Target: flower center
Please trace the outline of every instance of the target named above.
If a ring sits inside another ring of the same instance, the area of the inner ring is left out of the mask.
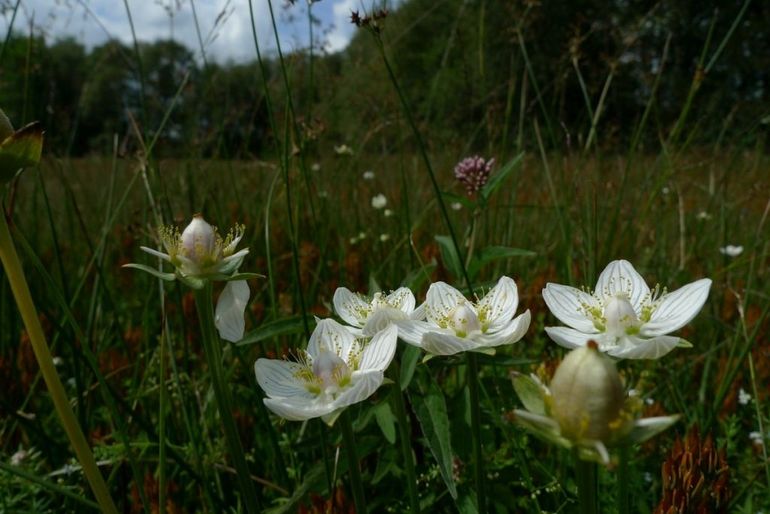
[[[640,321],[628,297],[625,293],[617,293],[608,299],[603,310],[603,317],[605,321],[605,325],[606,333],[615,337],[620,337],[627,334],[635,333],[639,330]]]
[[[482,330],[482,325],[475,311],[464,302],[456,307],[450,316],[450,328],[452,328],[457,336],[463,338],[471,334],[480,333]]]
[[[312,371],[318,385],[323,393],[332,394],[349,384],[351,371],[347,364],[338,355],[322,347],[319,353],[314,359],[312,366]]]

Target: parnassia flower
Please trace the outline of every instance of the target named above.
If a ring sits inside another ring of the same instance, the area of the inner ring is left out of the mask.
[[[537,376],[514,374],[513,385],[526,410],[515,410],[513,420],[542,439],[565,448],[577,448],[580,458],[610,464],[610,457],[607,448],[615,445],[640,443],[667,428],[677,420],[679,416],[667,416],[638,419],[643,405],[638,396],[626,394],[620,377],[612,360],[599,352],[595,341],[591,341],[585,346],[571,351],[558,367],[551,380],[550,387],[545,386]]]
[[[387,204],[387,199],[384,194],[380,193],[371,198],[371,204],[374,209],[380,209],[384,208]]]
[[[690,343],[678,337],[665,335],[684,326],[694,318],[705,303],[711,283],[711,279],[700,279],[670,293],[656,285],[652,291],[629,262],[624,260],[610,262],[601,274],[594,291],[590,292],[563,285],[548,283],[542,292],[545,302],[551,311],[566,327],[546,327],[546,331],[552,340],[568,349],[584,346],[589,339],[597,341],[599,350],[617,358],[640,359],[654,359],[664,356],[677,346],[689,347]]]
[[[733,258],[738,256],[742,254],[744,249],[743,246],[737,245],[728,245],[724,247],[720,247],[720,253],[729,257]]]
[[[511,278],[503,276],[493,288],[482,298],[475,302],[466,299],[463,294],[453,287],[443,282],[432,283],[428,290],[425,303],[418,308],[412,318],[424,315],[426,319],[395,321],[399,328],[399,336],[408,343],[417,346],[434,355],[450,355],[466,351],[474,351],[493,354],[497,346],[511,344],[521,339],[531,323],[529,310],[514,318],[518,303],[517,286]]]
[[[415,309],[416,302],[412,291],[406,287],[402,287],[387,294],[378,291],[370,298],[352,292],[344,287],[340,287],[335,292],[333,299],[334,310],[345,322],[351,326],[351,331],[355,334],[359,334],[369,337],[380,331],[394,321],[409,319]]]
[[[143,246],[142,250],[174,265],[174,273],[167,273],[145,265],[132,263],[123,266],[142,270],[164,280],[171,281],[177,279],[189,287],[201,290],[210,280],[224,280],[229,281],[220,295],[216,308],[215,325],[223,339],[233,342],[240,340],[243,336],[245,324],[244,313],[250,294],[248,285],[245,280],[259,275],[248,273],[236,273],[249,249],[235,250],[244,233],[244,226],[238,225],[223,239],[212,226],[203,219],[202,215],[196,214],[191,222],[180,234],[177,228],[172,226],[162,227],[159,231],[160,239],[167,253]]]
[[[298,421],[321,417],[328,425],[332,425],[344,408],[364,400],[373,394],[384,380],[384,373],[394,356],[398,334],[397,328],[391,324],[368,340],[355,337],[351,332],[334,320],[326,319],[319,322],[312,334],[306,351],[302,352],[296,362],[261,358],[255,362],[256,379],[268,397],[262,401],[270,410],[287,420]]]
[[[175,276],[190,286],[196,288],[202,287],[205,280],[227,280],[235,273],[248,253],[248,249],[234,251],[244,234],[244,226],[236,225],[224,239],[218,234],[217,230],[204,220],[201,214],[196,214],[191,222],[180,234],[177,228],[172,226],[162,227],[159,231],[160,239],[167,253],[160,252],[154,249],[142,246],[142,250],[172,264],[175,269]],[[128,265],[147,271],[144,266]]]

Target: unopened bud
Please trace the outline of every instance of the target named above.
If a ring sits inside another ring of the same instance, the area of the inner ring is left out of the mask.
[[[557,369],[550,384],[552,398],[551,415],[559,423],[562,435],[574,441],[588,440],[607,441],[611,431],[611,424],[619,418],[624,402],[624,388],[613,361],[598,351],[597,343],[589,341],[588,345],[574,350],[567,355]]]
[[[211,225],[203,219],[202,215],[196,214],[191,222],[184,230],[181,235],[182,249],[185,256],[194,262],[199,265],[204,264],[203,260],[210,257],[214,251],[216,243],[216,233]]]

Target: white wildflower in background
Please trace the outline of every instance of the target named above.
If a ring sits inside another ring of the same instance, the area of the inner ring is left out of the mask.
[[[349,156],[354,154],[353,150],[348,145],[344,144],[340,145],[336,145],[334,146],[334,150],[337,155],[343,156]]]
[[[461,202],[452,202],[450,206],[452,210],[457,211],[459,211],[463,207]]]
[[[373,180],[375,177],[375,173],[369,169],[362,174],[364,180]]]
[[[709,220],[713,217],[707,212],[705,211],[701,211],[697,213],[696,218],[696,219],[704,221]]]
[[[316,172],[320,171],[321,167],[320,163],[316,162],[314,162],[311,166],[311,171]]]
[[[576,448],[581,459],[610,464],[608,447],[641,443],[670,426],[677,420],[679,416],[668,416],[640,419],[642,405],[638,396],[625,394],[623,383],[612,360],[599,352],[596,342],[592,341],[585,346],[569,352],[555,372],[549,386],[544,385],[538,377],[513,374],[513,386],[526,410],[514,410],[514,421],[547,441],[565,448]]]
[[[364,400],[373,394],[384,380],[384,372],[391,362],[395,352],[398,332],[392,324],[374,335],[368,342],[355,337],[349,330],[333,320],[326,319],[320,321],[312,334],[306,351],[301,353],[297,362],[261,358],[255,362],[256,379],[268,397],[263,400],[266,406],[276,414],[288,420],[300,421],[320,417],[329,425],[333,424],[344,408]]]
[[[760,446],[764,445],[764,439],[761,432],[757,431],[753,431],[749,433],[749,438],[754,445]]]
[[[379,240],[382,242],[386,242],[390,239],[390,235],[386,233],[384,233],[380,235]]]
[[[387,198],[382,193],[375,195],[371,200],[371,204],[374,209],[380,209],[384,208],[387,204]]]
[[[742,388],[740,388],[739,391],[738,396],[738,400],[739,404],[744,405],[748,405],[752,398],[752,396]]]
[[[383,211],[383,215],[386,217],[390,217],[394,215],[394,212],[390,209],[386,209]]]
[[[375,293],[371,298],[355,293],[344,287],[340,287],[335,292],[333,299],[334,310],[344,321],[354,328],[353,333],[370,336],[383,329],[393,321],[409,319],[415,310],[416,301],[411,290],[405,287],[400,288],[387,294],[380,292]]]
[[[652,359],[662,357],[678,345],[690,346],[688,342],[680,338],[666,335],[684,326],[694,318],[705,303],[711,283],[711,279],[700,279],[670,293],[658,286],[651,290],[630,263],[624,260],[610,262],[600,276],[594,291],[590,292],[563,285],[548,283],[542,293],[545,302],[555,317],[568,327],[546,327],[546,331],[552,340],[568,349],[584,346],[590,338],[597,341],[599,350],[617,358],[640,359]]]
[[[733,258],[738,256],[742,254],[744,249],[743,246],[728,245],[719,249],[720,253],[729,257]]]
[[[474,351],[493,354],[497,346],[515,343],[524,335],[530,324],[530,314],[529,310],[514,318],[518,303],[517,286],[511,278],[503,276],[493,288],[482,298],[475,302],[466,299],[463,294],[453,287],[443,282],[432,283],[428,290],[425,303],[416,310],[420,318],[396,322],[399,328],[399,337],[410,344],[417,346],[434,355],[450,355],[466,351]],[[418,318],[413,314],[412,318]]]

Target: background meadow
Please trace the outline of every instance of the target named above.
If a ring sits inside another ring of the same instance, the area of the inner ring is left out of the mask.
[[[121,512],[240,512],[243,507],[221,432],[191,292],[121,266],[130,262],[156,265],[138,246],[158,247],[158,224],[185,226],[196,211],[224,231],[238,221],[248,228],[241,246],[251,249],[241,270],[265,275],[251,281],[245,340],[221,345],[234,414],[263,510],[271,512],[354,512],[340,432],[317,421],[284,423],[265,409],[252,369],[256,358],[296,355],[316,317],[333,316],[331,300],[337,286],[369,294],[408,285],[421,302],[431,281],[464,285],[440,210],[443,203],[464,255],[472,248],[477,261],[469,267],[477,290],[490,288],[503,273],[517,280],[521,310],[531,309],[533,323],[522,341],[479,359],[481,429],[489,512],[574,512],[578,506],[570,453],[539,442],[511,422],[511,412],[521,406],[510,382],[511,371],[551,373],[566,351],[548,339],[542,327],[557,324],[540,297],[546,282],[592,287],[604,266],[613,259],[629,259],[649,283],[675,289],[700,277],[714,280],[702,313],[678,333],[694,345],[653,361],[619,362],[626,385],[644,397],[646,416],[681,413],[675,426],[638,448],[631,463],[631,512],[767,512],[770,507],[768,445],[770,204],[768,65],[770,34],[768,6],[761,2],[661,2],[648,6],[617,2],[406,1],[395,5],[352,5],[364,17],[389,7],[389,13],[358,29],[346,49],[333,53],[323,50],[329,36],[305,5],[275,2],[275,17],[306,17],[309,45],[282,51],[255,46],[251,62],[224,62],[207,55],[205,37],[197,49],[173,41],[113,40],[88,49],[75,39],[57,39],[22,19],[24,1],[0,0],[0,10],[10,29],[0,42],[0,106],[17,127],[37,119],[46,127],[44,160],[3,188],[3,206],[67,394]],[[54,411],[4,274],[0,273],[0,512],[86,512],[98,510]],[[399,342],[397,380],[406,387],[406,408],[423,512],[476,512],[465,359],[456,357],[423,360]],[[351,409],[370,512],[405,512],[408,507],[392,383]],[[482,206],[452,175],[456,162],[473,153],[497,160],[491,176],[498,186]],[[603,468],[599,475],[600,502],[605,512],[614,510],[618,474]],[[228,30],[219,17],[196,26],[202,35]],[[248,2],[225,4],[236,17],[250,17]],[[191,0],[168,3],[169,15],[195,7]],[[690,508],[670,510],[672,497],[691,497]],[[435,194],[428,171],[429,162],[442,194]],[[729,244],[743,247],[736,256],[722,250]]]

